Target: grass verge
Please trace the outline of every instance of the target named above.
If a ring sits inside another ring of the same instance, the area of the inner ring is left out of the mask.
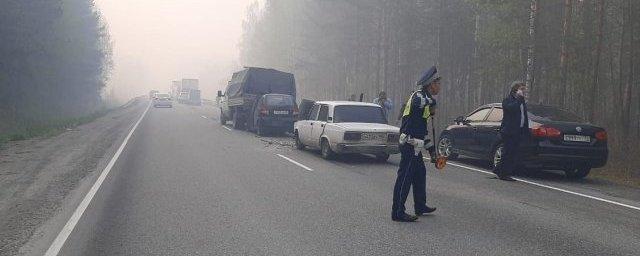
[[[94,121],[94,120],[107,114],[111,109],[105,108],[88,115],[80,117],[51,120],[37,123],[23,124],[15,128],[13,132],[0,134],[0,147],[4,144],[10,141],[19,141],[33,138],[50,137],[55,136],[69,129]]]

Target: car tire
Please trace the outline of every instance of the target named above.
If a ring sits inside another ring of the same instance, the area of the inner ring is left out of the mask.
[[[581,179],[587,177],[590,172],[591,168],[589,167],[572,167],[564,170],[565,174],[566,177],[570,179]]]
[[[329,160],[334,158],[335,156],[335,154],[331,148],[329,143],[326,139],[322,139],[321,144],[321,152],[322,158]]]
[[[496,168],[499,164],[502,158],[503,146],[503,144],[501,143],[497,145],[492,152],[490,162],[490,167],[495,170]]]
[[[458,154],[452,152],[452,141],[451,137],[447,134],[443,134],[440,138],[438,142],[437,149],[438,155],[446,157],[449,160],[455,160],[458,158]]]
[[[306,146],[303,143],[300,139],[297,130],[295,133],[294,131],[294,135],[295,145],[296,149],[300,150],[304,150]]]
[[[380,162],[387,162],[388,158],[389,160],[390,155],[386,153],[380,153],[375,155],[376,156],[376,160]]]
[[[220,110],[220,114],[219,121],[220,119],[220,124],[224,126],[224,124],[225,126],[227,121],[225,116],[222,110]]]
[[[242,130],[244,126],[243,121],[238,113],[234,113],[233,120],[233,128],[237,130]]]

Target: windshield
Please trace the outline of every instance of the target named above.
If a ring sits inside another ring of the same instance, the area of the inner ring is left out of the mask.
[[[265,96],[265,101],[266,105],[271,106],[292,106],[293,104],[293,100],[292,96],[286,95],[269,95]]]
[[[529,119],[536,121],[552,121],[573,122],[583,122],[582,118],[570,112],[553,107],[549,106],[530,105],[528,108]]]
[[[334,109],[334,122],[337,123],[349,122],[370,123],[381,123],[386,124],[386,120],[382,111],[381,107],[369,106],[358,106],[345,105],[341,106],[336,106]]]

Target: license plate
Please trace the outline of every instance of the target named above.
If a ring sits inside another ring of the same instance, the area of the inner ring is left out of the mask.
[[[564,139],[565,141],[578,142],[589,142],[591,141],[591,137],[582,135],[564,135]]]
[[[273,111],[274,114],[279,115],[288,115],[289,113],[289,111]]]
[[[374,141],[386,140],[386,134],[382,133],[363,133],[362,136],[363,139],[366,140],[376,140]]]

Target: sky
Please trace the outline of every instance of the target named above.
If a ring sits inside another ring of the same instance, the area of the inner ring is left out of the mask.
[[[113,54],[114,68],[108,84],[108,92],[113,92],[113,96],[122,101],[141,95],[145,95],[149,90],[156,89],[162,92],[167,92],[171,81],[183,78],[199,78],[203,98],[213,99],[216,91],[224,88],[233,71],[237,71],[242,66],[239,62],[239,48],[242,32],[242,23],[248,6],[257,0],[96,0],[96,5],[108,26],[113,44]]]

